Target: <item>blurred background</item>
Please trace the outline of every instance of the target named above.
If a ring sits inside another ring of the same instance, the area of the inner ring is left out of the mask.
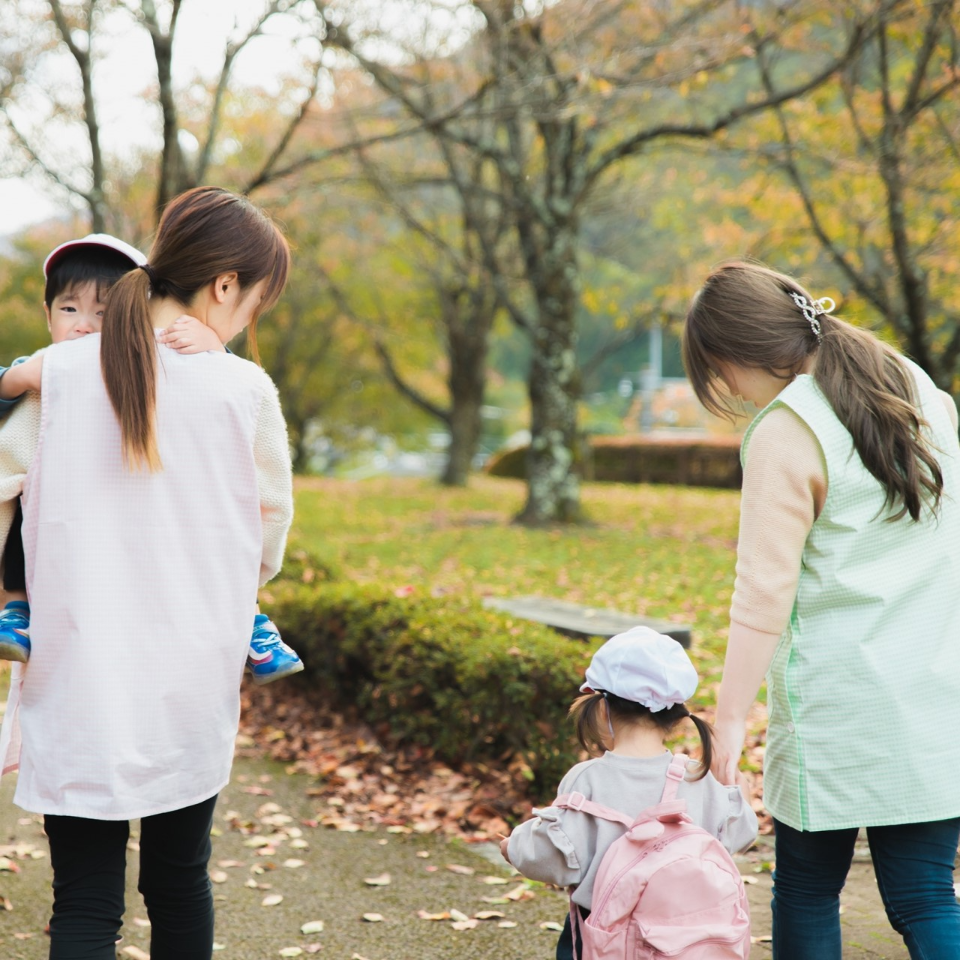
[[[514,468],[529,484],[523,520],[576,520],[581,476],[589,476],[596,438],[621,438],[607,447],[632,451],[631,442],[730,446],[732,427],[701,412],[683,376],[677,333],[690,297],[712,265],[732,257],[753,257],[804,280],[816,296],[832,296],[844,317],[877,330],[924,366],[940,386],[957,394],[960,351],[960,14],[951,0],[248,0],[5,0],[0,7],[0,363],[46,344],[40,263],[53,245],[94,230],[113,233],[147,251],[163,204],[183,189],[210,182],[247,194],[282,224],[294,249],[294,270],[284,299],[259,325],[262,362],[280,388],[297,471],[353,478],[385,473],[434,476],[457,486],[507,448],[524,448]]]

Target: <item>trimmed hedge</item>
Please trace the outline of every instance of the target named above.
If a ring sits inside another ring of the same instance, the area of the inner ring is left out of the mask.
[[[630,483],[656,483],[727,488],[740,488],[742,481],[738,437],[721,435],[694,439],[684,437],[654,438],[644,436],[592,437],[587,446],[587,454],[578,470],[584,480]],[[485,468],[490,475],[522,479],[525,475],[527,447],[519,447],[495,455]]]
[[[566,638],[540,625],[517,620],[458,598],[398,597],[380,588],[347,584],[312,586],[281,581],[270,590],[269,610],[306,664],[302,678],[314,695],[337,708],[355,708],[382,735],[395,742],[421,745],[449,764],[459,761],[503,763],[521,757],[536,784],[549,790],[577,758],[578,748],[566,714],[595,645]]]

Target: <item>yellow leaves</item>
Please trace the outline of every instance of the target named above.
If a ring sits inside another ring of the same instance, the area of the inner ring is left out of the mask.
[[[385,872],[375,877],[367,878],[364,879],[364,883],[370,886],[385,886],[391,884],[391,875]]]

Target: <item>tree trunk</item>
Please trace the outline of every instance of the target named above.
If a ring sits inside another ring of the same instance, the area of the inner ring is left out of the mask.
[[[574,523],[582,520],[579,493],[579,480],[574,468],[577,440],[577,406],[580,389],[580,377],[576,356],[577,334],[575,320],[578,280],[578,270],[572,243],[564,245],[569,255],[561,257],[558,267],[552,271],[552,281],[536,290],[541,319],[534,334],[535,341],[528,383],[531,406],[531,439],[527,460],[528,499],[516,521],[533,526],[553,522]]]
[[[466,486],[472,462],[477,450],[482,428],[481,408],[484,400],[490,332],[496,312],[496,299],[480,286],[460,297],[452,297],[445,305],[448,360],[450,364],[448,382],[450,405],[448,425],[450,437],[447,460],[440,482],[447,486]]]
[[[447,458],[440,482],[445,486],[466,487],[473,458],[476,452],[482,425],[480,410],[482,399],[482,395],[478,397],[455,397],[451,412],[450,427],[450,442],[447,453]]]

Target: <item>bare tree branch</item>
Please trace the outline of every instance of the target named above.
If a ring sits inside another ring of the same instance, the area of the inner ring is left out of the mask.
[[[93,200],[90,193],[70,183],[59,173],[46,163],[8,114],[5,114],[5,119],[17,142],[29,157],[31,161],[41,169],[43,173],[59,186],[73,195],[81,199],[92,209]]]
[[[223,103],[233,65],[237,57],[252,39],[262,35],[263,28],[269,20],[282,9],[282,0],[271,0],[257,21],[244,37],[238,41],[227,41],[223,62],[219,75],[209,116],[206,136],[199,152],[193,177],[194,183],[199,183],[205,179],[212,150],[220,125]],[[316,82],[312,91],[316,92]]]
[[[104,232],[106,216],[104,185],[105,181],[104,164],[100,140],[100,133],[92,84],[92,72],[91,57],[93,16],[97,0],[88,0],[86,8],[86,25],[87,47],[84,51],[76,42],[70,24],[59,0],[48,0],[55,24],[62,40],[79,68],[83,95],[84,117],[91,154],[91,188],[84,198],[90,207],[93,232]]]
[[[610,166],[623,159],[636,153],[651,141],[667,137],[674,137],[706,139],[742,119],[765,111],[801,96],[818,87],[844,66],[856,53],[871,31],[867,24],[859,23],[853,29],[848,43],[840,55],[833,59],[805,81],[778,91],[769,92],[765,98],[751,103],[744,103],[707,123],[666,123],[642,130],[604,151],[593,161],[585,178],[585,187],[589,187]]]
[[[374,346],[386,375],[397,391],[430,415],[448,425],[450,424],[450,412],[440,407],[423,395],[405,380],[399,372],[392,355],[383,340],[382,333],[371,324],[357,315],[348,299],[326,270],[318,263],[317,270],[324,279],[334,300],[342,312],[354,322],[370,332],[373,338]]]
[[[920,105],[920,92],[926,77],[928,68],[939,39],[942,19],[955,6],[955,0],[934,0],[930,7],[930,15],[924,31],[923,41],[918,51],[910,81],[901,108],[901,116],[905,117],[915,114],[923,109]]]
[[[160,25],[154,0],[141,0],[141,15],[149,30],[154,51],[159,83],[159,99],[162,116],[162,148],[155,209],[158,217],[165,206],[184,186],[185,162],[178,137],[179,127],[175,95],[172,78],[172,64],[173,46],[180,0],[175,0],[169,30],[165,34]]]
[[[315,102],[322,67],[318,61],[315,67],[310,88],[307,96],[299,106],[297,111],[268,157],[257,174],[253,176],[242,192],[248,194],[260,187],[289,174],[291,170],[276,172],[275,166],[286,152],[295,134],[308,114],[311,106]]]
[[[776,105],[775,112],[781,132],[784,155],[782,163],[797,191],[812,229],[818,240],[855,289],[885,315],[889,314],[889,302],[885,289],[878,283],[871,282],[867,276],[858,271],[828,232],[816,209],[811,192],[800,170],[796,155],[796,148],[782,105]],[[773,95],[773,80],[762,52],[758,59],[758,67],[764,87],[769,97]]]

